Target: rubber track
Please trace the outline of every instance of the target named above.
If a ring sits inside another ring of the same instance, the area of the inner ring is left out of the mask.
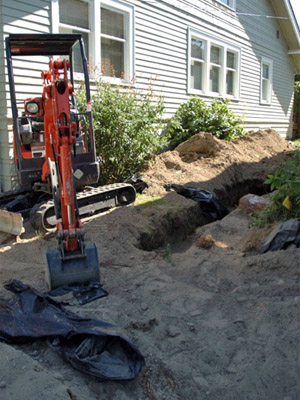
[[[79,211],[80,217],[81,218],[92,213],[96,213],[102,209],[131,204],[135,201],[135,189],[131,184],[123,183],[117,183],[115,184],[107,185],[89,189],[81,192],[76,193]],[[46,202],[38,204],[32,208],[30,215],[31,223],[36,231],[46,232],[56,227],[47,223],[47,218],[54,215],[54,204],[52,200]],[[81,206],[89,208],[91,206],[92,211],[88,211],[83,214],[80,211]],[[125,192],[130,195],[124,200],[120,199],[120,195]],[[103,197],[105,198],[99,201],[99,197]],[[85,204],[87,200],[89,204]],[[95,204],[97,204],[95,209]]]

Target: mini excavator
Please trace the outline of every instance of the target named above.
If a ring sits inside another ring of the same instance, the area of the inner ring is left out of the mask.
[[[2,199],[2,208],[13,213],[21,209],[25,216],[28,211],[36,229],[46,230],[55,226],[59,247],[47,249],[46,283],[50,289],[73,283],[84,283],[94,280],[100,281],[98,253],[95,244],[84,241],[84,231],[80,217],[105,208],[132,203],[135,199],[135,190],[130,184],[122,183],[93,188],[76,195],[76,187],[80,189],[97,182],[99,178],[99,163],[96,157],[87,62],[82,36],[75,34],[13,34],[6,38],[6,49],[13,122],[15,163],[20,185],[20,189],[17,196],[12,193]],[[31,97],[22,102],[23,109],[21,117],[19,113],[13,71],[13,60],[23,58],[27,63],[30,56],[47,56],[49,61],[48,69],[42,71],[43,90],[41,97]],[[78,112],[74,92],[75,88],[74,75],[74,54],[73,49],[76,44],[81,56],[86,95],[86,112]],[[49,194],[53,199],[49,201]]]

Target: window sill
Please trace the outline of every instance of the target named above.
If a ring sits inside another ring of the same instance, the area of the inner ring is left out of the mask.
[[[125,79],[116,78],[104,76],[98,76],[97,80],[102,80],[103,82],[107,82],[113,85],[122,86],[133,86],[135,85],[131,82]]]
[[[240,101],[240,97],[233,96],[229,95],[224,95],[212,92],[203,92],[199,90],[191,89],[190,88],[187,92],[188,95],[195,95],[208,98],[224,99],[228,99],[231,101],[235,102],[239,102]]]
[[[116,86],[122,86],[135,87],[135,84],[132,82],[120,79],[121,78],[114,78],[98,75],[91,73],[89,73],[89,80],[92,84],[93,83],[100,81],[109,83]],[[84,73],[74,72],[74,78],[75,82],[84,81]]]

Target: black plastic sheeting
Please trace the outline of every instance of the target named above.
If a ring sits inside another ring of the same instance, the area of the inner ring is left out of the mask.
[[[83,318],[65,309],[61,305],[46,294],[41,293],[17,280],[12,280],[5,284],[5,288],[15,294],[10,301],[0,298],[0,339],[4,340],[9,343],[23,343],[37,339],[48,338],[48,344],[64,359],[71,363],[74,368],[84,373],[92,375],[105,380],[130,380],[137,377],[145,364],[144,358],[135,346],[129,342],[116,326],[96,319]]]
[[[221,202],[216,194],[208,191],[204,189],[198,188],[185,187],[181,185],[173,184],[167,184],[163,187],[168,191],[174,190],[179,194],[187,198],[189,198],[197,202],[199,202],[201,210],[204,214],[212,220],[216,220],[221,219],[226,216],[230,212],[226,208]]]
[[[286,221],[278,225],[270,234],[265,240],[262,245],[261,253],[265,253],[269,251],[275,251],[283,249],[286,249],[291,246],[296,247],[300,247],[300,218]]]
[[[108,295],[108,293],[102,286],[99,282],[95,281],[91,281],[87,284],[77,283],[62,286],[52,290],[47,293],[50,296],[61,296],[66,294],[72,292],[74,297],[76,298],[80,305],[86,304],[95,300]]]
[[[143,176],[141,175],[133,175],[132,177],[125,180],[126,183],[129,183],[135,188],[136,192],[142,194],[142,193],[145,189],[149,187],[147,183],[143,180]]]

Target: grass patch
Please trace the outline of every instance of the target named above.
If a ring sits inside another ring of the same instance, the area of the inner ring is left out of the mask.
[[[168,243],[167,243],[164,248],[163,251],[163,257],[165,261],[166,261],[173,266],[175,266],[175,264],[172,258],[172,252],[171,245]]]
[[[165,200],[158,196],[149,196],[142,194],[137,194],[136,200],[135,201],[134,206],[138,207],[142,207],[147,208],[145,207],[155,206],[166,205],[168,204]]]
[[[292,139],[293,143],[298,146],[300,147],[300,138],[296,139]]]

